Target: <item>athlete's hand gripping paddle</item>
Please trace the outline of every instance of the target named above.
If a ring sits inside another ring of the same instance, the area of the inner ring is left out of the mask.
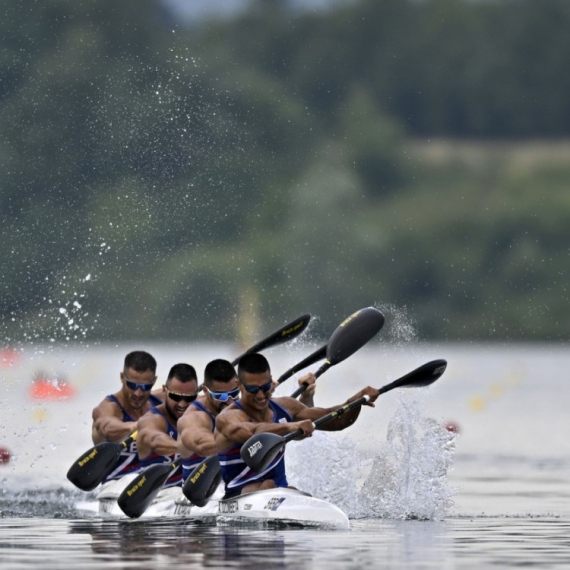
[[[266,432],[252,436],[244,443],[241,449],[241,457],[250,469],[255,472],[262,472],[279,453],[288,442],[302,435],[304,430],[299,429],[284,436]],[[396,388],[425,387],[436,381],[445,371],[447,363],[444,359],[429,362],[402,377],[379,389],[379,395]],[[314,427],[318,427],[369,401],[369,396],[364,396],[347,404],[313,422]]]

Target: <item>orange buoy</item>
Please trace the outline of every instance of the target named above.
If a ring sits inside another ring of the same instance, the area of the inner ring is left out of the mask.
[[[38,378],[30,385],[30,396],[36,400],[65,400],[73,397],[75,392],[72,386],[65,381],[61,380],[55,383],[45,378]]]

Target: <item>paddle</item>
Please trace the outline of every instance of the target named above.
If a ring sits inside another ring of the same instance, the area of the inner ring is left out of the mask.
[[[90,491],[96,488],[113,469],[117,462],[122,451],[130,446],[132,442],[136,441],[137,432],[135,432],[121,442],[103,442],[96,445],[81,455],[68,470],[67,477],[70,482],[83,491]]]
[[[301,370],[327,357],[326,356],[327,345],[324,345],[316,351],[294,366],[281,375],[277,380],[277,384],[280,384]]]
[[[151,465],[137,476],[128,487],[123,490],[119,497],[117,502],[122,511],[131,518],[138,518],[145,512],[162,488],[166,481],[182,463],[182,458],[178,458],[174,462]],[[186,479],[195,485],[199,479],[200,483],[193,495],[193,504],[201,507],[207,504],[210,497],[216,490],[221,479],[221,473],[218,456],[214,454],[198,464]]]
[[[305,314],[284,326],[247,350],[237,358],[232,361],[232,365],[237,365],[242,357],[249,353],[260,352],[266,348],[273,347],[293,339],[300,335],[307,327],[311,318],[310,314]]]
[[[131,518],[138,518],[145,512],[161,489],[166,481],[182,463],[182,458],[179,458],[171,463],[162,463],[149,466],[136,477],[121,493],[117,501],[118,505],[125,514]]]
[[[255,472],[260,472],[267,468],[271,462],[288,442],[303,434],[303,430],[299,429],[283,437],[272,433],[260,433],[249,438],[243,445],[241,449],[241,457],[251,470]],[[430,385],[438,379],[445,371],[447,364],[445,360],[440,359],[429,362],[378,390],[382,394],[396,388],[422,387]],[[369,401],[369,396],[366,395],[320,418],[313,423],[315,428]]]
[[[191,473],[186,480],[183,487],[183,492],[190,502],[199,507],[205,506],[210,498],[216,490],[221,480],[221,470],[218,455],[213,455],[208,457],[198,465]]]
[[[384,323],[384,317],[382,313],[373,307],[370,307],[360,310],[354,313],[342,322],[332,334],[326,346],[326,362],[314,373],[317,378],[331,367],[343,361],[361,348],[379,332]],[[296,398],[308,387],[308,383],[304,383],[290,396]]]
[[[370,307],[358,311],[343,321],[332,334],[330,339],[326,346],[312,354],[293,368],[303,369],[302,364],[312,359],[316,359],[305,365],[308,365],[321,359],[316,357],[324,348],[328,359],[315,374],[318,377],[331,367],[347,358],[369,341],[382,327],[384,323],[384,317],[381,312],[374,308]],[[192,479],[188,477],[183,487],[183,493],[194,505],[198,499],[203,505],[215,490],[210,481],[217,475],[214,471],[215,463],[213,459],[208,477]],[[307,384],[303,384],[292,397],[296,397],[306,389]]]
[[[129,518],[137,518],[141,516],[152,502],[166,481],[181,463],[183,458],[180,458],[169,464],[163,463],[150,466],[138,475],[129,486],[119,496],[118,505]],[[289,323],[253,346],[232,362],[235,365],[246,354],[281,344],[298,336],[304,331],[310,320],[311,316],[307,314]],[[194,481],[201,480],[200,487],[196,499],[202,506],[208,501],[202,497],[209,497],[215,490],[222,474],[217,476],[213,467],[198,473],[197,469],[203,467],[207,460],[211,460],[209,464],[215,464],[214,459],[208,458],[204,462],[200,463],[188,479],[189,481],[195,474]],[[208,477],[199,475],[207,472]],[[217,470],[219,473],[219,462]]]

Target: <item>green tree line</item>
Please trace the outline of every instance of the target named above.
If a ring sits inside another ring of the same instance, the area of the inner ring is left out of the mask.
[[[183,25],[157,0],[19,0],[5,4],[0,22],[0,181],[3,342],[133,339],[232,339],[249,312],[259,316],[261,333],[308,311],[318,316],[313,334],[326,335],[353,310],[373,303],[392,315],[404,311],[422,339],[565,339],[568,323],[565,262],[570,246],[564,230],[569,214],[566,182],[570,169],[563,160],[520,165],[505,152],[517,137],[558,138],[568,135],[567,77],[569,6],[558,0],[488,2],[391,0],[355,2],[315,14],[293,11],[286,2],[257,1],[239,18]],[[449,152],[445,161],[430,160],[431,141],[445,136],[456,141],[477,139],[484,156],[475,161]]]

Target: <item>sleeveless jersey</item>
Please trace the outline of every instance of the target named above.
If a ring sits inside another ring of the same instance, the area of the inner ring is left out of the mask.
[[[286,478],[284,456],[284,447],[264,471],[257,473],[252,471],[247,466],[241,457],[240,452],[242,445],[237,443],[224,452],[218,452],[220,462],[222,477],[225,483],[225,489],[226,493],[224,498],[229,498],[240,494],[242,488],[254,482],[261,482],[270,479],[274,480],[277,487],[287,487],[288,483]],[[280,423],[293,421],[289,412],[275,401],[270,400],[269,405],[274,414],[273,423]],[[234,403],[239,409],[243,409],[239,402]]]
[[[179,454],[175,454],[170,456],[164,456],[151,452],[146,458],[140,458],[141,468],[144,469],[151,465],[166,463],[171,463],[178,458]],[[178,465],[166,481],[163,488],[166,488],[182,484],[182,471]],[[178,435],[177,428],[173,427],[163,413],[155,407],[148,411],[161,416],[166,420],[167,425],[167,429],[166,433],[176,440]]]
[[[197,465],[201,463],[205,458],[195,453],[190,456],[186,458],[183,458],[182,462],[183,480],[185,481],[189,475]],[[215,416],[208,411],[201,402],[195,401],[190,405],[205,413],[211,418],[212,422],[212,434],[215,429]]]
[[[122,450],[120,455],[111,473],[104,479],[103,483],[114,479],[118,479],[130,473],[136,473],[141,470],[141,466],[137,452],[137,442],[133,441],[129,446]],[[122,412],[122,422],[134,422],[136,421],[123,407],[114,395],[107,395],[106,399],[117,404],[120,408]],[[152,394],[148,397],[152,407],[152,409],[163,402],[156,396]]]

